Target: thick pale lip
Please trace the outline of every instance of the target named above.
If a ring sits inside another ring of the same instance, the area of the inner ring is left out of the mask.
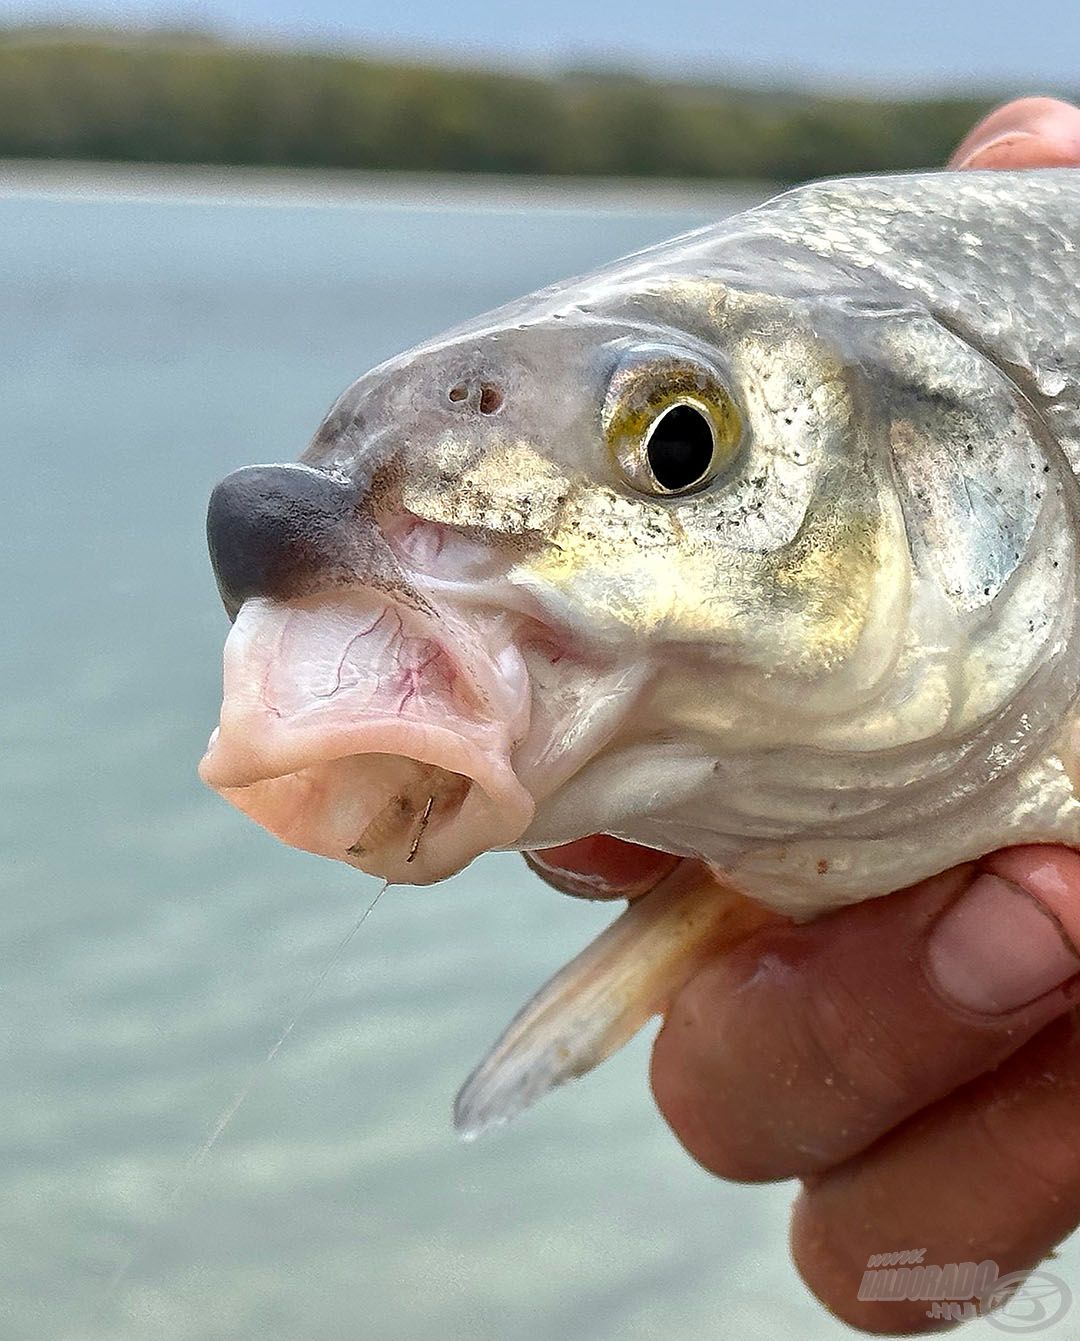
[[[353,591],[287,605],[257,598],[245,602],[226,643],[221,723],[199,768],[203,780],[264,827],[294,846],[343,861],[390,880],[422,884],[445,878],[487,849],[514,844],[532,820],[533,801],[511,767],[511,754],[528,729],[529,680],[521,658],[498,624],[399,606],[377,591]]]

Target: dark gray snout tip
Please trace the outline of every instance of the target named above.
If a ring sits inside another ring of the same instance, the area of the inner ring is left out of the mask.
[[[210,556],[221,597],[231,620],[246,599],[255,595],[285,600],[305,589],[319,570],[328,566],[344,546],[343,532],[355,510],[355,491],[349,483],[303,464],[253,465],[233,472],[214,488],[208,505],[207,536]]]

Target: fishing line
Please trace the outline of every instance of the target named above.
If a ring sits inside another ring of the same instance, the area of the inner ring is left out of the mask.
[[[311,983],[270,1049],[253,1067],[246,1082],[221,1111],[204,1140],[189,1158],[163,1204],[154,1224],[145,1229],[135,1247],[111,1278],[101,1308],[102,1313],[113,1302],[120,1288],[146,1246],[152,1232],[161,1225],[176,1207],[188,1183],[209,1155],[261,1078],[282,1048],[320,989],[389,886],[389,881],[384,881],[373,898],[334,949]]]

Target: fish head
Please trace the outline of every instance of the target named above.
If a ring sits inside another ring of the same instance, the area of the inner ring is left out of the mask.
[[[751,760],[823,744],[831,724],[881,693],[909,644],[914,565],[907,491],[894,460],[897,384],[912,381],[911,348],[882,344],[880,313],[862,345],[851,334],[867,317],[704,275],[652,278],[637,267],[524,300],[376,368],[337,401],[299,463],[240,470],[219,485],[210,503],[208,538],[222,596],[235,624],[227,642],[222,720],[200,769],[204,780],[284,840],[398,882],[441,880],[489,848],[546,847],[597,832],[709,859],[700,821],[680,831],[679,807],[705,795],[718,845],[783,830],[754,786]]]

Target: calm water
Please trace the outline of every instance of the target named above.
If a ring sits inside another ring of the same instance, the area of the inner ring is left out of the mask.
[[[789,1188],[744,1189],[715,1182],[683,1156],[647,1096],[647,1038],[513,1127],[468,1147],[451,1134],[448,1105],[458,1083],[520,1002],[610,916],[545,890],[511,857],[491,857],[437,890],[391,890],[315,996],[306,1015],[213,1151],[170,1207],[170,1193],[199,1141],[266,1051],[375,886],[348,870],[284,849],[200,788],[193,770],[217,710],[223,621],[203,553],[202,514],[210,485],[234,465],[295,457],[335,393],[367,366],[436,329],[526,289],[704,220],[687,214],[484,211],[28,201],[0,202],[0,436],[7,503],[2,549],[4,635],[0,642],[0,820],[5,858],[0,906],[0,1341],[267,1339],[274,1341],[514,1341],[836,1337],[848,1333],[819,1312],[789,1270],[784,1243]],[[136,1253],[118,1291],[107,1282]]]

